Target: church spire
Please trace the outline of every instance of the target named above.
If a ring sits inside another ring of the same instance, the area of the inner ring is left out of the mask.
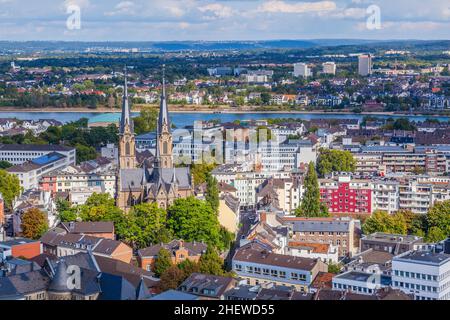
[[[130,110],[128,99],[128,95],[127,76],[127,68],[125,65],[124,73],[125,79],[124,86],[123,99],[122,108],[122,112],[120,124],[120,129],[119,131],[122,135],[125,131],[127,126],[129,126],[129,129],[132,134],[134,132],[133,123],[131,119]]]
[[[128,100],[127,73],[127,68],[125,67],[124,73],[125,77],[123,98],[122,113],[120,121],[119,134],[119,165],[120,169],[131,169],[136,168],[136,159],[135,142],[133,121],[131,118],[129,105]]]
[[[157,140],[156,153],[155,166],[158,166],[160,168],[173,168],[173,157],[172,159],[173,147],[172,136],[170,130],[170,122],[167,103],[165,81],[165,65],[163,65],[162,88],[161,99],[158,122],[157,127]]]
[[[170,122],[168,113],[167,100],[166,93],[165,72],[165,65],[163,65],[162,89],[161,96],[158,125],[159,134],[166,130],[170,131]]]

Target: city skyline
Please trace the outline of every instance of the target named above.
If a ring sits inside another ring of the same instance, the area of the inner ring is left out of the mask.
[[[425,3],[401,0],[394,3],[384,0],[373,1],[357,0],[311,1],[269,0],[241,1],[178,0],[160,1],[141,1],[68,0],[64,1],[46,0],[36,3],[32,1],[0,0],[0,40],[55,40],[78,41],[178,41],[201,40],[210,41],[292,39],[418,39],[425,40],[448,39],[448,32],[450,25],[450,4],[444,0],[433,0]],[[77,17],[75,8],[79,8],[79,24],[70,19]]]

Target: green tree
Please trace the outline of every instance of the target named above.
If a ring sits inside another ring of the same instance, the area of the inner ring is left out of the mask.
[[[200,272],[203,273],[213,275],[217,275],[221,276],[225,274],[224,265],[224,260],[220,257],[215,249],[209,246],[207,252],[203,255],[201,256],[199,264],[200,266]]]
[[[355,172],[356,162],[351,152],[347,151],[337,150],[321,149],[320,154],[318,160],[317,167],[318,173],[322,176],[334,172]]]
[[[164,292],[165,291],[170,290],[177,289],[181,283],[185,280],[185,274],[181,269],[174,265],[170,267],[161,274],[159,284],[158,284],[160,291]]]
[[[300,217],[325,217],[329,216],[328,210],[326,205],[322,204],[320,200],[320,192],[317,174],[315,170],[313,162],[309,162],[308,171],[304,181],[305,191],[301,204],[296,211],[296,215]]]
[[[430,231],[434,227],[439,229],[446,235],[450,235],[450,200],[446,200],[448,201],[437,202],[430,208],[426,217],[427,225]]]
[[[401,213],[397,213],[393,215],[389,215],[386,211],[376,211],[367,219],[363,225],[363,230],[364,234],[369,234],[377,232],[381,232],[406,235],[407,233],[407,225],[404,217]]]
[[[208,203],[190,196],[189,198],[177,199],[174,203],[168,210],[168,227],[174,236],[185,241],[203,241],[214,246],[219,247],[222,245],[220,241],[220,226],[217,215]]]
[[[206,179],[206,191],[205,198],[206,200],[210,205],[216,213],[218,213],[220,200],[219,199],[219,193],[218,182],[216,178],[214,177],[209,173],[208,172]]]
[[[56,203],[56,208],[58,213],[58,217],[61,222],[69,222],[74,221],[76,220],[78,216],[76,210],[76,209],[71,206],[70,202],[64,199],[58,199]]]
[[[172,239],[169,231],[166,226],[167,218],[167,214],[165,210],[158,207],[156,203],[144,203],[134,206],[126,218],[126,222],[125,234],[123,234],[123,238],[126,242],[135,244],[137,247],[142,248],[150,245],[154,243],[167,243]]]
[[[193,176],[194,183],[195,185],[199,185],[205,182],[206,182],[207,177],[217,165],[214,163],[210,163],[202,162],[204,163],[197,164],[193,164],[191,167],[191,172]]]
[[[93,160],[97,158],[97,153],[94,147],[79,143],[75,145],[77,158],[77,162],[80,163],[86,161]]]
[[[74,207],[75,212],[77,212],[79,217],[83,221],[110,221],[114,223],[116,233],[120,240],[124,238],[128,231],[128,227],[126,219],[126,215],[119,208],[115,206],[115,202],[113,198],[108,194],[101,194],[93,193],[88,199],[84,205]]]
[[[19,196],[22,190],[19,179],[16,175],[10,174],[4,170],[0,169],[0,193],[2,196],[4,201],[7,208],[12,209],[12,205],[15,198]]]
[[[438,227],[434,226],[429,229],[427,234],[426,237],[426,241],[429,242],[434,243],[439,242],[446,239],[448,235],[441,229]]]
[[[22,217],[21,222],[22,235],[26,238],[38,240],[48,229],[48,221],[46,215],[42,211],[37,208],[31,208],[24,213]]]
[[[12,165],[12,164],[7,161],[2,161],[4,160],[0,161],[0,169],[7,169],[13,166]]]
[[[159,277],[173,265],[171,259],[171,255],[169,251],[163,248],[162,247],[159,251],[154,263],[153,271],[157,277]]]
[[[338,264],[329,263],[331,264],[328,264],[328,272],[331,273],[335,274],[339,274],[341,271],[342,266],[338,263]]]
[[[141,134],[154,131],[156,130],[158,115],[158,111],[154,108],[150,107],[146,107],[141,109],[140,114],[139,116],[133,119],[134,123],[134,127],[136,134]]]

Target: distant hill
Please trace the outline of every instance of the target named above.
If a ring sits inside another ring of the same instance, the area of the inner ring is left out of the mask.
[[[439,41],[403,40],[391,40],[387,41],[377,40],[351,39],[314,39],[312,40],[277,40],[255,41],[180,41],[158,42],[74,42],[52,41],[28,41],[24,42],[0,41],[0,51],[23,51],[27,52],[44,51],[63,51],[80,52],[97,48],[124,49],[136,48],[140,51],[154,51],[158,52],[171,51],[212,51],[235,50],[276,49],[305,49],[327,47],[334,47],[357,46],[372,48],[386,46],[398,48],[413,48],[434,49],[438,50],[443,49],[449,49],[450,45],[450,41],[445,40]]]

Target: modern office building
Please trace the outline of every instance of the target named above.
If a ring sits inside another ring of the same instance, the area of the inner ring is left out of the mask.
[[[399,289],[408,294],[414,294],[416,300],[450,300],[450,251],[447,244],[447,249],[442,252],[438,253],[431,251],[410,251],[398,256],[394,257],[392,263],[392,284],[395,289]]]
[[[71,165],[75,165],[75,156],[70,158],[62,154],[55,152],[39,157],[29,161],[22,164],[16,165],[12,167],[7,169],[8,172],[16,175],[19,179],[21,187],[25,190],[34,189],[38,189],[41,177],[46,175],[53,171],[63,169]]]
[[[68,158],[68,161],[75,163],[76,159],[76,149],[72,147],[68,147],[60,145],[41,145],[23,144],[19,145],[15,144],[0,144],[0,161],[6,161],[14,165],[19,165],[31,160],[44,156],[48,154],[56,152],[65,156]]]

